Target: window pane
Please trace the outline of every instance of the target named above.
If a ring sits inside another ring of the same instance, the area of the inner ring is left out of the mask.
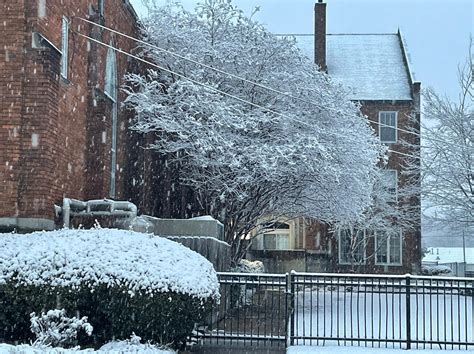
[[[340,230],[340,263],[364,263],[364,249],[365,243],[364,236],[364,232],[359,230],[355,230],[351,234],[351,230]]]
[[[289,234],[276,234],[276,249],[281,250],[288,250],[289,248]]]
[[[377,232],[376,237],[376,262],[379,263],[387,263],[388,258],[387,255],[387,237],[385,233],[383,232]]]
[[[392,235],[390,238],[390,263],[400,264],[401,262],[400,252],[401,250],[401,238],[400,234],[398,235]]]
[[[274,234],[264,234],[264,249],[267,250],[272,250],[276,249],[276,235]]]
[[[382,112],[379,114],[380,132],[380,138],[382,142],[396,142],[397,138],[396,131],[396,112]]]

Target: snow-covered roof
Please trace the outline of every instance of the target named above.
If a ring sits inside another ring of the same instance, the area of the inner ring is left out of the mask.
[[[326,61],[329,74],[332,78],[350,88],[352,93],[350,98],[354,100],[412,100],[409,73],[404,57],[401,40],[399,34],[328,34],[326,38],[327,56]],[[314,35],[294,35],[300,48],[304,54],[314,60]]]
[[[423,258],[423,262],[453,263],[458,262],[464,262],[464,252],[462,247],[429,247],[426,254]],[[474,264],[474,248],[466,248],[466,263],[470,264]]]

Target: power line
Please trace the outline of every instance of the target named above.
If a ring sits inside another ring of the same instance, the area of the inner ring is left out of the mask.
[[[138,60],[149,65],[157,68],[164,71],[182,78],[198,85],[206,88],[216,92],[223,95],[230,97],[241,102],[264,110],[274,114],[282,116],[286,118],[293,119],[293,118],[284,114],[262,106],[252,102],[246,100],[239,97],[220,90],[211,86],[190,78],[184,75],[179,73],[156,64],[150,62],[144,59],[132,54],[125,51],[121,49],[110,45],[88,36],[74,30],[72,31],[80,36],[97,43]]]
[[[208,65],[204,63],[186,57],[153,44],[147,42],[118,31],[110,27],[108,27],[80,17],[75,17],[75,18],[109,31],[116,34],[132,40],[176,57],[186,61],[188,61],[214,71],[237,79],[270,91],[314,106],[320,109],[326,110],[329,109],[334,111],[337,113],[336,109],[329,107],[325,107],[313,101],[306,100],[290,94],[256,82],[231,73],[225,71]],[[414,132],[395,127],[372,120],[368,119],[370,121],[385,127],[388,127],[393,129],[420,137],[419,133]]]
[[[175,75],[198,85],[204,87],[221,94],[237,100],[241,102],[261,109],[269,112],[286,118],[290,120],[312,128],[312,125],[306,122],[298,120],[285,114],[281,113],[246,100],[236,96],[220,90],[211,86],[190,78],[182,74],[173,71],[151,62],[106,43],[102,42],[98,40],[83,34],[74,30],[72,31],[80,36],[99,44],[140,61],[151,66],[155,67],[159,69]],[[387,151],[404,156],[413,157],[410,155],[406,154],[393,150],[387,150]],[[330,133],[339,137],[346,138],[340,134]]]
[[[337,110],[330,107],[325,107],[313,101],[306,100],[290,94],[256,82],[231,73],[225,71],[208,65],[206,64],[181,55],[158,46],[139,39],[128,35],[124,33],[111,28],[77,16],[73,17],[116,34],[132,40],[176,57],[193,63],[228,76],[232,77],[270,91],[314,106],[321,110],[334,110],[337,114]],[[419,133],[396,127],[389,125],[367,118],[368,121],[378,124],[379,126],[391,128],[401,132],[414,135],[421,138],[421,134]],[[471,147],[467,147],[461,146],[440,140],[430,139],[447,145],[458,147],[471,149]],[[279,113],[282,115],[286,117],[286,115]]]
[[[293,99],[302,102],[313,105],[321,109],[327,109],[329,108],[318,104],[316,102],[310,101],[304,99],[290,94],[256,82],[234,74],[225,71],[211,66],[206,64],[181,55],[176,53],[152,44],[139,39],[128,35],[108,27],[101,25],[89,20],[85,19],[81,17],[75,17],[81,20],[112,32],[119,35],[150,47],[173,56],[193,63],[214,71],[237,79],[250,84]]]

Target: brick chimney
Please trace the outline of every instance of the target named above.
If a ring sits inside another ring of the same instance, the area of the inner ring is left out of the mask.
[[[314,38],[315,42],[314,46],[315,56],[315,62],[321,69],[323,71],[327,72],[326,57],[326,3],[323,2],[323,0],[318,0],[314,8],[315,14],[314,19],[315,29]]]

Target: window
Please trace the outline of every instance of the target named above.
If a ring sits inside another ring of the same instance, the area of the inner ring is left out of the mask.
[[[288,223],[283,223],[277,222],[275,223],[270,223],[264,226],[263,234],[257,237],[253,242],[252,249],[272,250],[290,250],[290,240],[291,228]]]
[[[352,231],[348,229],[344,230],[339,230],[339,264],[365,264],[365,231],[356,229],[352,230]]]
[[[383,188],[385,188],[387,192],[391,197],[392,202],[396,202],[397,198],[398,182],[398,175],[397,170],[384,170],[383,173],[384,179],[383,184]]]
[[[402,236],[401,232],[395,233],[389,235],[385,232],[381,231],[376,232],[376,264],[385,265],[401,265],[402,255]]]
[[[116,186],[117,154],[116,152],[117,146],[117,132],[118,110],[117,74],[116,54],[114,49],[109,48],[107,54],[106,63],[104,92],[112,101],[112,130],[111,163],[110,190],[109,194],[111,198],[115,198]],[[110,41],[110,46],[114,46],[113,41]]]
[[[104,91],[115,103],[116,99],[117,93],[116,87],[117,89],[117,76],[116,57],[115,50],[109,48],[107,54],[106,65],[106,69],[105,84]],[[110,45],[113,46],[113,42],[111,42]]]
[[[386,143],[397,143],[397,112],[379,112],[379,134],[381,142]]]
[[[69,26],[69,22],[67,18],[63,16],[62,21],[62,33],[61,31],[62,36],[61,49],[62,54],[61,59],[61,75],[62,77],[67,79],[68,75],[68,42]]]

